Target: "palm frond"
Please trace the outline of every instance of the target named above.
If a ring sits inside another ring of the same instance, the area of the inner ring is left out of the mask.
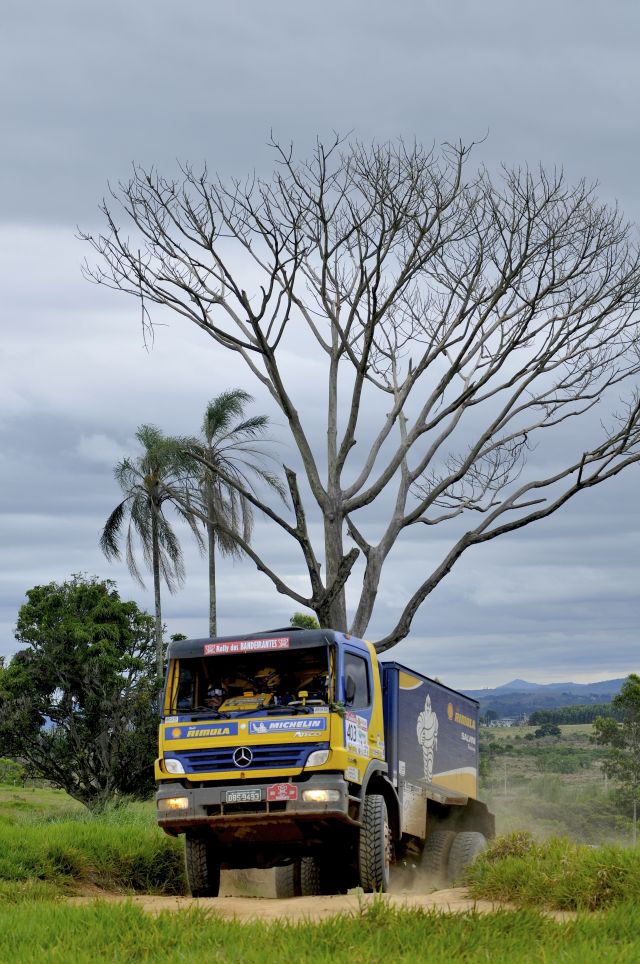
[[[99,542],[101,548],[107,559],[117,559],[121,556],[118,541],[124,518],[125,509],[128,499],[125,499],[115,508],[108,518],[103,529]]]

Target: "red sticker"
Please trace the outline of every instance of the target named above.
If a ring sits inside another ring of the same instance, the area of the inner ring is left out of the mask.
[[[290,645],[290,637],[277,637],[268,639],[257,639],[210,643],[204,645],[204,655],[240,654],[244,653],[287,649]]]
[[[267,787],[267,801],[277,801],[298,800],[298,789],[297,785],[289,783],[281,783]]]

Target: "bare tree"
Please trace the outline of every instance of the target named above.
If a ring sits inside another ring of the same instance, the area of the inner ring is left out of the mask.
[[[297,163],[291,150],[274,143],[277,160],[272,178],[225,182],[185,166],[178,181],[138,167],[102,206],[108,229],[101,235],[82,234],[100,256],[85,272],[91,279],[139,297],[144,325],[151,327],[150,306],[168,306],[243,360],[286,417],[307,481],[285,467],[294,516],[287,518],[233,480],[227,480],[299,545],[309,577],[308,596],[286,583],[247,543],[241,547],[282,593],[316,613],[321,623],[362,635],[370,622],[384,566],[394,545],[412,526],[450,526],[450,547],[434,570],[416,574],[396,622],[376,645],[384,651],[407,635],[417,609],[468,548],[548,516],[579,492],[607,480],[640,459],[640,399],[634,380],[640,368],[637,310],[640,287],[640,264],[634,233],[618,211],[600,203],[589,184],[568,185],[561,172],[504,169],[496,179],[483,169],[468,174],[470,148],[446,145],[441,154],[405,144],[347,145],[337,137],[329,146],[318,143],[309,162]],[[318,445],[292,395],[282,351],[305,338],[326,361],[327,420],[325,441]],[[362,588],[354,616],[347,620],[345,589],[359,555],[363,563]],[[528,457],[548,432],[563,441],[555,464]],[[324,522],[324,544],[318,554],[309,533],[307,510],[315,501]],[[367,507],[393,499],[382,533],[369,534]],[[625,381],[631,386],[624,401],[615,390]],[[374,413],[382,413],[371,436]]]

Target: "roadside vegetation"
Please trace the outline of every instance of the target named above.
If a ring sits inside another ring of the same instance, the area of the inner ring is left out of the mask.
[[[59,899],[77,894],[184,894],[181,843],[162,834],[155,825],[152,805],[133,802],[94,815],[62,791],[32,786],[0,786],[0,959],[17,962],[146,961],[170,956],[174,959],[261,962],[268,958],[321,962],[415,961],[427,955],[432,962],[463,960],[582,962],[586,960],[627,961],[640,959],[640,864],[636,850],[612,846],[594,849],[563,839],[538,843],[526,832],[499,839],[471,870],[468,881],[474,897],[508,901],[520,909],[488,914],[448,915],[390,908],[383,902],[365,906],[353,917],[340,917],[316,923],[254,922],[250,925],[221,919],[201,909],[152,916],[133,904],[100,901],[79,907]],[[575,919],[557,921],[540,913],[553,908],[579,912]]]
[[[0,904],[20,902],[26,899],[47,899],[96,889],[131,893],[182,894],[185,888],[181,845],[158,830],[150,804],[133,803],[94,815],[57,789],[0,787]]]
[[[598,910],[640,899],[640,865],[637,848],[628,848],[612,845],[597,847],[576,844],[566,838],[553,838],[539,843],[526,831],[496,839],[467,872],[467,881],[474,897],[508,902],[518,906],[563,910]]]
[[[603,767],[607,750],[592,743],[593,726],[589,724],[559,725],[559,736],[534,736],[539,727],[523,726],[504,728],[482,728],[480,739],[481,765],[481,796],[496,815],[496,829],[500,835],[528,829],[538,840],[562,835],[574,841],[597,845],[604,843],[631,844],[633,829],[633,810],[628,798],[607,775]]]
[[[260,964],[266,960],[361,964],[385,961],[413,962],[426,959],[432,964],[449,964],[453,961],[534,962],[635,961],[640,958],[640,915],[636,906],[622,905],[600,915],[561,922],[546,918],[534,911],[502,912],[486,915],[445,915],[412,910],[399,911],[379,903],[353,917],[337,917],[317,923],[252,922],[250,926],[236,921],[222,920],[199,909],[178,914],[165,912],[153,917],[132,904],[96,904],[86,907],[47,905],[36,914],[26,905],[0,908],[0,958],[20,964],[35,960],[63,964],[103,960],[129,962],[161,960],[238,962]]]

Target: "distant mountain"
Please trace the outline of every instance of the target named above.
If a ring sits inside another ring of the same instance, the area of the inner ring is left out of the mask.
[[[515,679],[492,689],[470,690],[464,692],[479,701],[481,716],[491,709],[500,717],[508,717],[531,713],[538,709],[554,709],[570,705],[585,705],[610,702],[621,688],[624,678],[585,684],[564,683],[538,684],[519,679]]]
[[[538,684],[519,679],[515,679],[510,682],[499,686],[495,688],[495,692],[508,692],[506,691],[515,692],[525,692],[537,690],[543,684]]]

